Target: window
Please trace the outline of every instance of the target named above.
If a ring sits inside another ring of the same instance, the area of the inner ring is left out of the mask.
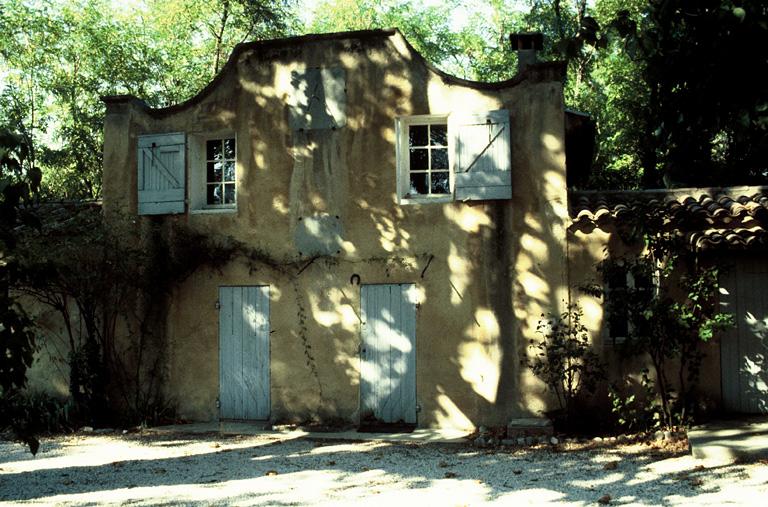
[[[423,115],[398,118],[396,122],[397,195],[400,204],[476,200],[511,199],[509,112],[504,109],[482,113],[442,115]]]
[[[450,194],[449,177],[449,166],[447,128],[446,122],[422,125],[408,125],[408,163],[409,187],[406,196],[445,196]]]
[[[451,201],[450,157],[447,116],[424,115],[404,118],[397,121],[398,139],[398,193],[402,202],[418,202]]]
[[[604,273],[606,285],[606,307],[608,328],[607,329],[608,335],[613,345],[618,345],[626,341],[633,329],[630,317],[630,309],[638,310],[648,303],[655,294],[658,283],[655,272],[649,271],[646,266],[641,263],[626,263],[619,260],[616,264],[609,266]]]
[[[234,137],[224,139],[211,139],[206,141],[206,158],[205,162],[206,168],[206,207],[234,206],[236,202],[235,157],[236,146]]]
[[[189,190],[188,194],[190,211],[194,213],[203,213],[232,212],[236,210],[237,200],[237,147],[236,136],[229,132],[224,131],[205,134],[189,134],[189,150],[190,158],[188,175],[189,179]]]

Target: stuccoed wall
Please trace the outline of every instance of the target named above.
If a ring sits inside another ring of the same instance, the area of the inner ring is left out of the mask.
[[[218,269],[198,271],[174,292],[168,314],[169,355],[167,393],[177,404],[180,416],[194,420],[214,420],[218,415],[218,315],[215,305],[219,285],[270,285],[271,297],[271,391],[273,420],[339,417],[356,422],[359,396],[360,288],[349,280],[356,273],[363,283],[415,283],[421,296],[416,322],[418,425],[468,428],[482,424],[504,424],[511,416],[538,415],[548,404],[543,387],[520,365],[541,313],[560,309],[568,296],[565,246],[568,217],[563,138],[562,66],[543,63],[504,85],[475,85],[445,76],[428,67],[397,31],[379,31],[345,36],[310,37],[260,44],[237,51],[218,79],[195,100],[164,110],[150,110],[131,97],[106,98],[104,193],[105,213],[137,213],[136,142],[140,134],[183,131],[189,135],[233,131],[237,137],[238,210],[233,213],[190,213],[162,218],[141,218],[184,223],[199,231],[236,238],[279,263],[276,267],[240,259]],[[484,111],[504,108],[511,111],[512,200],[399,206],[396,195],[395,118],[399,116]],[[346,70],[346,126],[333,130],[296,132],[289,130],[287,102],[291,92],[290,72],[300,67],[342,67]],[[318,259],[305,268],[293,238],[300,218],[323,212],[340,218],[343,242],[338,254]]]
[[[642,253],[642,246],[628,246],[622,241],[613,224],[604,224],[596,228],[572,227],[568,234],[568,251],[570,270],[571,301],[580,305],[584,313],[583,323],[590,331],[595,350],[603,359],[607,367],[608,378],[619,385],[628,385],[640,391],[640,385],[643,369],[648,369],[653,379],[653,364],[648,356],[625,357],[613,347],[608,329],[608,317],[603,299],[584,293],[579,287],[596,283],[602,285],[603,281],[596,269],[597,265],[608,257],[615,259],[635,256]],[[699,385],[702,401],[709,409],[719,405],[721,400],[720,350],[719,343],[716,339],[700,346],[705,356],[701,366]],[[666,373],[671,383],[675,386],[678,373],[678,369],[671,369]],[[717,258],[708,258],[702,262],[717,262]]]
[[[27,393],[43,393],[59,399],[65,399],[70,395],[69,376],[70,371],[69,364],[70,347],[67,337],[66,330],[59,312],[52,309],[48,306],[43,305],[31,297],[27,296],[21,298],[21,305],[28,313],[34,323],[36,353],[32,365],[27,371]],[[77,315],[76,309],[72,309],[73,315]]]

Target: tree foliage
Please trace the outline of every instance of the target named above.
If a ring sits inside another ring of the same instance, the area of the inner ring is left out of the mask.
[[[720,332],[733,325],[733,316],[718,309],[718,267],[703,265],[674,232],[666,232],[653,217],[638,216],[633,232],[627,238],[629,242],[642,243],[643,249],[639,255],[607,259],[597,267],[605,283],[586,290],[607,299],[608,314],[626,316],[628,321],[626,341],[618,346],[622,355],[649,357],[654,369],[654,383],[659,403],[660,423],[667,428],[689,423],[696,410],[697,390],[703,356],[701,345],[711,340]],[[636,279],[655,280],[654,287],[637,286],[611,292],[607,298],[601,287],[608,284],[608,280],[626,276],[627,271]]]
[[[35,349],[35,338],[32,328],[32,322],[11,290],[24,273],[20,265],[21,257],[18,251],[18,227],[26,225],[34,228],[37,224],[34,216],[20,206],[30,203],[31,193],[36,191],[39,184],[39,174],[30,158],[30,152],[23,136],[0,126],[0,431],[9,425],[17,438],[25,442],[34,455],[40,444],[32,433],[25,431],[25,420],[10,419],[11,409],[20,392],[26,385],[26,372],[33,362]]]
[[[6,129],[0,129],[0,352],[0,398],[24,387],[26,383],[26,371],[32,362],[34,350],[34,336],[30,329],[31,322],[11,291],[12,287],[21,275],[20,260],[17,249],[17,228],[25,223],[34,226],[36,218],[19,207],[25,202],[29,201],[31,191],[37,188],[39,181],[34,175],[29,157],[29,152],[21,136]]]
[[[645,117],[647,143],[641,153],[643,164],[643,185],[647,186],[687,184],[703,185],[764,182],[768,173],[768,87],[763,80],[753,78],[768,72],[765,41],[768,37],[768,5],[763,2],[708,0],[699,1],[671,0],[650,1],[628,42],[641,63],[642,76],[648,88],[648,106]]]
[[[461,50],[457,37],[451,30],[449,12],[458,6],[458,0],[449,0],[441,5],[425,5],[422,1],[386,0],[322,0],[315,5],[312,18],[305,30],[311,33],[323,33],[356,30],[364,30],[396,27],[400,29],[406,37],[425,58],[440,66],[455,62]]]
[[[427,59],[448,72],[471,80],[496,81],[512,77],[516,71],[516,56],[509,46],[510,32],[541,31],[546,37],[541,59],[566,60],[568,72],[565,94],[567,106],[590,114],[597,121],[597,146],[590,185],[594,188],[624,188],[765,183],[768,178],[768,84],[758,77],[768,70],[765,41],[768,34],[768,4],[743,0],[523,0],[516,2],[489,0],[426,2],[422,0],[322,0],[308,13],[298,11],[308,6],[295,0],[217,0],[209,2],[190,0],[153,0],[128,6],[109,0],[4,1],[0,14],[0,72],[5,82],[0,88],[0,113],[31,142],[30,158],[44,170],[43,195],[73,198],[100,196],[103,107],[99,95],[131,93],[158,107],[178,103],[203,88],[220,69],[236,43],[299,33],[398,27]]]
[[[101,192],[102,138],[104,107],[100,99],[103,95],[134,94],[153,106],[166,106],[188,98],[205,86],[218,72],[235,45],[246,40],[279,37],[296,29],[296,22],[291,9],[294,0],[219,0],[212,2],[185,0],[150,1],[129,7],[105,0],[76,0],[45,1],[5,0],[0,11],[0,76],[4,76],[4,84],[0,86],[0,114],[29,140],[30,154],[36,165],[43,168],[43,197],[70,198],[98,198]]]

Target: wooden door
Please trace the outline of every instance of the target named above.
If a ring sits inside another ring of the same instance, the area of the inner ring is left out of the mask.
[[[270,413],[270,401],[269,290],[268,286],[219,287],[220,322],[219,327],[219,340],[220,418],[240,420],[268,420]]]
[[[361,341],[361,419],[373,418],[379,422],[390,423],[401,422],[411,424],[416,424],[415,349],[416,293],[414,284],[389,284],[385,285],[361,285]]]
[[[723,402],[725,410],[742,413],[768,413],[768,259],[756,257],[744,257],[737,260],[736,266],[722,277],[721,302],[724,311],[733,313],[736,326],[723,335],[721,343],[721,367]]]

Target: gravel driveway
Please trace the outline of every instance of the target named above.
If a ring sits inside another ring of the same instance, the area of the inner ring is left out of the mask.
[[[510,505],[598,505],[598,499],[613,505],[764,505],[768,495],[768,467],[765,463],[729,464],[696,461],[679,449],[663,449],[645,444],[591,448],[545,447],[525,450],[489,451],[454,445],[316,441],[285,433],[242,437],[224,437],[217,435],[182,435],[68,436],[45,440],[37,457],[32,457],[22,445],[0,441],[0,504],[88,505],[101,504],[162,505],[367,505],[407,506]]]

